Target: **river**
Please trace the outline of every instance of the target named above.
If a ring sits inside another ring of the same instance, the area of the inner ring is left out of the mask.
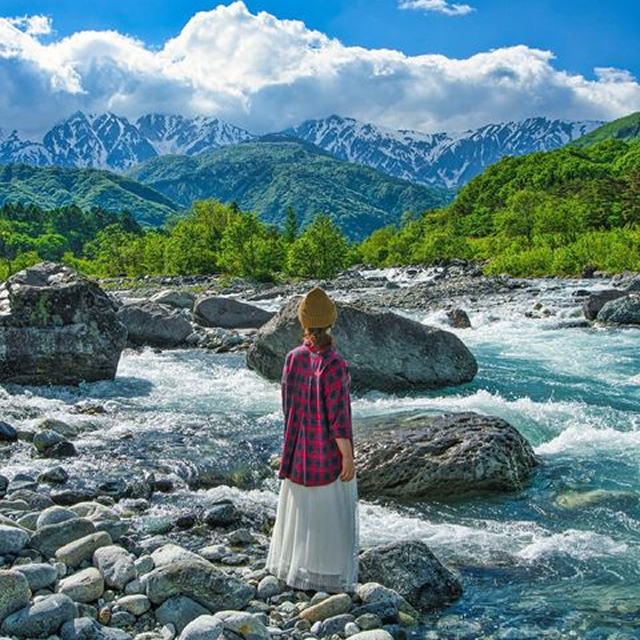
[[[570,327],[580,310],[573,293],[593,282],[541,280],[534,300],[525,293],[485,304],[481,299],[470,305],[471,329],[455,330],[479,361],[479,374],[471,384],[442,391],[399,394],[370,393],[352,396],[356,434],[366,430],[368,418],[411,412],[475,411],[505,418],[530,440],[542,463],[528,487],[519,493],[447,502],[429,502],[407,505],[360,502],[361,544],[366,545],[413,537],[423,539],[439,558],[460,574],[465,594],[447,610],[425,620],[417,637],[451,639],[502,639],[569,638],[625,640],[640,637],[640,329]],[[153,470],[185,478],[190,467],[207,460],[266,460],[280,447],[281,427],[279,384],[266,381],[245,367],[243,354],[219,354],[196,350],[148,350],[124,352],[116,379],[72,388],[0,387],[0,409],[9,423],[26,428],[45,415],[84,426],[76,443],[81,456],[63,464],[73,476],[84,479]],[[178,480],[177,491],[155,502],[143,519],[150,527],[193,504],[205,504],[223,496],[275,506],[277,481],[271,477],[258,489],[247,491],[225,488],[191,491]],[[5,454],[0,472],[5,475],[40,470],[55,463],[32,460],[26,443]],[[445,326],[443,314],[394,309],[421,322]],[[79,401],[101,403],[106,413],[80,416],[72,408]],[[551,316],[530,317],[534,302]],[[275,310],[281,302],[276,298],[261,305]]]

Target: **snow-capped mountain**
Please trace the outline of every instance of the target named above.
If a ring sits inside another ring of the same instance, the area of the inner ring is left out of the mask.
[[[255,136],[247,131],[216,118],[203,116],[192,118],[186,118],[182,116],[170,115],[152,114],[140,117],[136,122],[137,129],[154,147],[158,155],[187,155],[192,156],[212,149],[235,144],[255,138]]]
[[[310,120],[275,135],[294,137],[316,145],[339,159],[373,167],[390,175],[431,186],[457,188],[505,155],[522,155],[537,151],[556,149],[591,131],[602,123],[594,121],[580,121],[552,120],[542,117],[507,123],[487,125],[478,129],[454,133],[425,133],[407,130],[398,131],[335,115],[324,119]],[[257,138],[252,133],[216,118],[203,116],[191,118],[178,115],[151,114],[140,117],[135,123],[111,113],[88,115],[76,112],[47,132],[41,141],[22,140],[15,131],[5,140],[0,139],[0,164],[21,163],[38,166],[52,165],[101,168],[122,171],[151,158],[170,154],[192,156],[221,147],[232,145]]]
[[[0,140],[0,164],[21,163],[37,166],[47,166],[90,167],[122,171],[151,158],[169,154],[191,155],[254,138],[249,132],[214,118],[202,117],[190,118],[154,114],[141,117],[134,123],[123,117],[110,113],[92,115],[76,112],[50,129],[40,141],[22,140],[15,131],[4,141]]]
[[[284,134],[297,137],[314,144],[343,160],[369,165],[391,175],[427,185],[456,188],[464,184],[486,167],[507,155],[520,155],[559,148],[603,124],[596,121],[581,121],[551,120],[543,117],[533,118],[522,121],[487,125],[477,129],[454,133],[440,133],[428,134],[407,130],[398,131],[335,115],[324,119],[308,120],[295,127],[285,130]]]

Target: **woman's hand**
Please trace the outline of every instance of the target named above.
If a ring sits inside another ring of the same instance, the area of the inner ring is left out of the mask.
[[[355,466],[353,458],[350,456],[343,456],[342,461],[342,470],[340,475],[341,481],[349,481],[353,479],[355,475]]]

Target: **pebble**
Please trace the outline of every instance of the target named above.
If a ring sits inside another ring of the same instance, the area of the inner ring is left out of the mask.
[[[267,599],[278,594],[282,591],[279,580],[274,576],[269,575],[261,579],[257,587],[257,597],[261,599]]]
[[[2,620],[14,612],[27,606],[29,603],[30,592],[27,579],[23,574],[17,571],[7,570],[0,570],[0,620]]]
[[[242,528],[236,530],[229,533],[228,538],[230,544],[237,546],[242,546],[252,544],[256,542],[256,540],[252,533],[246,528]]]
[[[138,617],[150,610],[151,604],[148,598],[144,595],[138,594],[140,595],[130,595],[122,597],[115,602],[114,611],[125,611],[137,617]]]
[[[317,604],[313,604],[300,613],[300,617],[308,620],[312,622],[320,621],[333,616],[349,612],[352,605],[351,597],[347,594],[337,594],[328,597]]]
[[[133,556],[123,548],[116,545],[109,545],[97,549],[93,555],[93,563],[100,571],[104,577],[105,583],[110,587],[122,591],[127,583],[136,578],[136,570]]]
[[[0,555],[15,554],[19,553],[28,543],[30,538],[29,534],[20,528],[8,526],[0,524]]]
[[[77,567],[84,562],[91,560],[95,551],[99,548],[113,544],[108,532],[97,532],[74,541],[58,549],[55,554],[55,560],[63,562],[70,567]]]
[[[58,591],[67,595],[76,602],[87,603],[93,602],[97,600],[101,597],[104,591],[104,580],[102,574],[95,567],[90,567],[69,576],[61,580],[58,586]]]
[[[14,569],[24,575],[27,580],[29,587],[32,591],[36,591],[50,587],[56,582],[59,576],[57,568],[49,564],[41,563],[31,563],[16,567]]]
[[[2,624],[2,629],[4,633],[25,638],[33,637],[38,638],[44,638],[54,633],[66,622],[73,619],[76,614],[76,608],[74,602],[64,594],[52,594],[39,599],[31,605],[17,611],[6,618]]]

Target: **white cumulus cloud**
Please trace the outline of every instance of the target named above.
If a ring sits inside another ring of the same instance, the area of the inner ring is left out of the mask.
[[[468,14],[476,10],[475,8],[467,4],[450,3],[445,0],[400,0],[398,7],[402,10],[419,10],[443,14],[449,16],[460,16]]]
[[[541,115],[574,119],[612,119],[640,109],[640,84],[628,71],[603,67],[596,69],[594,80],[558,69],[552,52],[521,45],[501,48],[458,59],[431,53],[412,57],[396,50],[349,46],[296,20],[283,20],[264,12],[252,14],[241,1],[195,14],[177,35],[158,48],[147,47],[142,41],[115,31],[79,31],[65,38],[41,37],[52,24],[30,33],[26,23],[0,17],[0,128],[6,132],[17,127],[24,135],[37,135],[76,109],[92,112],[110,111],[132,118],[148,112],[213,115],[257,132],[275,131],[307,119],[337,113],[391,127],[434,131],[467,129],[489,123]]]

